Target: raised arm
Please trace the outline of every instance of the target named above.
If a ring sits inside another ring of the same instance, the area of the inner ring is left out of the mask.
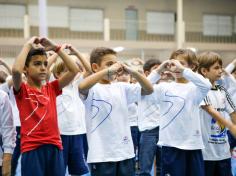
[[[78,68],[75,63],[70,57],[70,56],[63,51],[63,49],[61,49],[61,46],[59,46],[53,43],[53,42],[46,38],[42,38],[41,40],[40,38],[40,42],[45,48],[45,50],[52,50],[54,51],[60,56],[68,70],[69,71],[58,80],[59,82],[59,88],[61,89],[63,88],[71,82],[78,72],[79,71]]]
[[[90,64],[88,60],[84,57],[82,55],[76,48],[71,45],[69,45],[68,48],[69,49],[71,53],[69,54],[75,55],[79,60],[82,64],[85,69],[84,78],[85,78],[90,75],[92,74],[92,72]]]
[[[27,56],[29,52],[33,46],[34,44],[38,44],[40,41],[38,37],[32,37],[29,41],[25,43],[20,53],[15,60],[15,61],[12,68],[12,77],[14,89],[17,91],[19,91],[21,83],[22,83],[22,75],[24,68]]]
[[[142,88],[142,95],[148,95],[152,93],[153,92],[153,88],[151,82],[143,75],[137,71],[136,71],[124,64],[123,63],[124,70],[131,74],[134,78],[138,81]]]
[[[104,69],[89,76],[82,81],[79,86],[79,92],[83,95],[87,96],[90,88],[92,87],[103,78],[105,78],[109,80],[115,75],[116,75],[118,71],[123,69],[123,66],[119,63],[115,63],[117,64],[114,64],[108,68]]]
[[[231,74],[234,69],[236,66],[236,59],[235,59],[228,65],[227,66],[225,69],[226,72],[230,74]]]

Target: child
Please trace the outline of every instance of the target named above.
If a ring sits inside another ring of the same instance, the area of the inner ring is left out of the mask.
[[[86,115],[86,121],[88,144],[89,149],[88,154],[87,162],[91,164],[91,176],[134,176],[134,151],[128,119],[128,105],[138,101],[138,100],[141,95],[141,87],[137,84],[131,84],[119,82],[111,83],[116,78],[117,74],[122,74],[123,70],[129,73],[142,85],[142,94],[149,94],[153,91],[152,86],[146,78],[136,71],[133,70],[127,66],[117,62],[116,52],[111,49],[100,47],[93,50],[90,56],[90,61],[92,69],[95,73],[83,80],[79,86],[79,91],[85,99]]]
[[[5,81],[5,82],[0,85],[0,89],[4,91],[4,92],[8,94],[10,102],[12,108],[13,116],[13,123],[17,133],[16,138],[16,145],[14,149],[14,151],[12,157],[11,175],[13,175],[14,176],[16,171],[17,166],[20,155],[20,125],[19,112],[16,104],[15,97],[13,91],[13,87],[12,76],[8,76]],[[6,68],[11,75],[10,67],[3,61],[5,60],[0,60],[0,64]]]
[[[166,71],[172,72],[172,74],[175,78],[175,81],[171,82],[162,82],[154,86],[154,94],[145,97],[151,101],[155,102],[159,105],[160,115],[160,123],[159,140],[158,144],[162,146],[161,155],[161,162],[162,166],[161,175],[164,176],[168,175],[175,176],[204,176],[204,165],[201,150],[204,147],[201,134],[199,111],[199,104],[207,94],[211,87],[211,85],[209,81],[193,71],[195,71],[198,65],[195,53],[187,49],[180,49],[171,53],[171,59],[164,62],[155,70],[150,74],[149,78],[152,83],[156,83],[161,77],[161,74]]]
[[[11,174],[11,159],[12,155],[15,145],[15,129],[13,123],[13,119],[11,106],[9,100],[9,99],[6,93],[2,91],[0,91],[0,115],[1,113],[0,120],[0,176],[2,175],[5,176],[10,176]]]
[[[73,79],[77,73],[77,68],[75,64],[65,52],[61,50],[61,46],[56,45],[46,38],[32,37],[23,47],[19,55],[16,59],[12,69],[13,86],[16,100],[19,111],[21,124],[21,153],[22,151],[21,168],[22,176],[30,176],[34,175],[39,176],[49,176],[53,175],[60,176],[64,176],[64,168],[62,148],[61,140],[57,121],[56,100],[56,96],[60,95],[62,88],[69,84]],[[46,83],[47,73],[47,59],[45,50],[54,50],[63,60],[69,71],[61,78],[50,83]],[[27,79],[26,83],[22,83],[22,73],[24,72]],[[36,49],[34,48],[36,44],[40,44],[45,48],[40,48]]]
[[[67,44],[66,48],[75,53],[79,60],[84,64],[86,70],[83,74],[82,69],[70,84],[63,88],[62,95],[57,97],[57,108],[58,120],[59,128],[62,140],[65,169],[68,166],[69,175],[70,174],[74,176],[77,175],[82,175],[88,173],[88,169],[87,164],[85,160],[83,146],[83,136],[86,132],[85,121],[85,108],[83,103],[79,96],[78,89],[79,84],[83,79],[84,75],[88,75],[91,71],[89,63],[73,46]],[[54,66],[52,71],[55,78],[59,79],[68,72],[68,71],[63,61],[57,61]]]
[[[140,176],[144,175],[147,176],[151,176],[151,172],[153,164],[155,157],[157,157],[156,160],[155,171],[156,169],[156,175],[159,176],[161,171],[160,164],[160,154],[161,156],[160,148],[157,144],[159,136],[159,131],[160,117],[158,105],[156,103],[148,102],[143,99],[139,103],[138,108],[139,106],[139,111],[138,126],[141,133],[140,142],[140,149],[139,153],[140,159],[139,158],[140,168]],[[147,76],[161,64],[161,62],[157,59],[148,59],[143,66],[144,74]]]
[[[205,147],[202,151],[205,165],[205,175],[210,176],[218,175],[221,176],[231,176],[231,159],[230,148],[227,136],[227,132],[226,127],[214,119],[212,117],[207,111],[201,110],[200,113],[201,119],[201,123],[203,138],[204,143]],[[233,121],[236,121],[236,115],[235,111],[236,109],[228,93],[224,87],[216,84],[216,83],[221,77],[223,72],[222,67],[222,62],[221,58],[217,53],[211,52],[205,52],[199,55],[199,65],[198,72],[205,77],[209,79],[212,85],[211,89],[204,100],[201,104],[202,107],[210,105],[216,110],[225,118],[229,113]]]

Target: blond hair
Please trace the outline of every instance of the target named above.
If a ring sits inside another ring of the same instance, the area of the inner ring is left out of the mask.
[[[58,60],[54,65],[52,71],[52,72],[55,78],[58,76],[55,76],[59,74],[64,71],[65,71],[66,67],[63,61],[62,60]]]

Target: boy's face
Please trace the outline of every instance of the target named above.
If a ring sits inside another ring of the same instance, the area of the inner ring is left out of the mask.
[[[209,69],[204,69],[204,73],[203,73],[206,78],[207,78],[212,82],[214,82],[220,79],[223,71],[222,68],[222,67],[219,62],[214,63],[211,67],[210,65]]]
[[[94,72],[98,72],[100,71],[108,68],[114,64],[117,63],[117,56],[112,54],[108,54],[104,55],[101,59],[101,63],[99,64],[94,63],[92,64],[92,68]],[[104,79],[104,80],[109,82],[114,80],[115,79],[115,75],[111,78],[109,79],[111,80],[109,80],[105,78]]]
[[[25,67],[25,71],[28,79],[30,79],[36,82],[42,81],[46,80],[48,71],[47,68],[48,63],[47,58],[45,55],[35,55],[34,57],[33,55],[29,63],[28,68],[26,65]]]

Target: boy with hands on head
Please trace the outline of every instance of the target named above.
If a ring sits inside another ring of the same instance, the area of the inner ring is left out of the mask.
[[[84,101],[86,109],[86,121],[88,145],[88,149],[89,147],[87,162],[90,163],[92,176],[132,176],[135,174],[134,169],[134,150],[131,135],[128,117],[128,105],[138,101],[141,95],[141,88],[142,90],[142,94],[150,94],[153,90],[152,86],[146,78],[138,72],[133,70],[127,66],[117,62],[116,52],[109,48],[98,47],[93,50],[90,56],[90,63],[94,74],[86,78],[80,83],[79,88],[80,93],[85,97]],[[136,78],[140,85],[121,82],[111,82],[116,79],[116,75],[121,73],[126,71]]]
[[[39,176],[46,176],[53,175],[62,176],[65,174],[64,169],[61,139],[57,122],[56,97],[61,94],[61,89],[71,82],[77,73],[77,67],[67,54],[61,49],[61,46],[55,44],[47,38],[32,37],[23,47],[20,53],[16,59],[12,69],[12,74],[13,84],[16,101],[19,111],[21,123],[21,146],[22,158],[21,162],[22,168],[22,176],[34,175]],[[59,79],[49,83],[46,81],[48,70],[47,64],[48,63],[45,50],[54,50],[63,60],[69,71]],[[22,73],[26,75],[27,83],[22,83]],[[39,48],[39,44],[44,48]]]
[[[202,139],[199,112],[199,105],[207,94],[211,87],[211,85],[209,81],[193,71],[197,69],[198,63],[195,53],[187,49],[180,49],[171,53],[171,59],[164,62],[155,70],[150,75],[148,78],[154,84],[161,78],[161,74],[168,70],[176,80],[171,82],[164,82],[154,85],[154,93],[145,97],[149,101],[156,102],[160,108],[160,123],[159,140],[158,144],[162,146],[162,155],[161,159],[162,166],[161,175],[163,176],[167,175],[176,176],[180,175],[183,176],[204,176],[204,165],[201,150],[204,147]]]

